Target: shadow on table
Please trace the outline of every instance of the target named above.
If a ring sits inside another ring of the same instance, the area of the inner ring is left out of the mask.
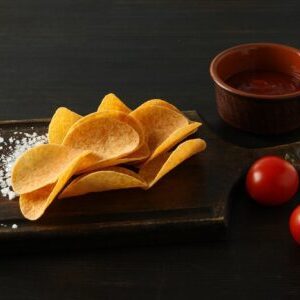
[[[277,135],[261,135],[249,133],[235,128],[225,123],[222,119],[218,117],[212,125],[213,130],[218,133],[218,135],[228,142],[235,144],[239,146],[249,148],[266,147],[270,147],[278,145],[291,143],[300,141],[300,128],[295,130],[288,133],[281,134]]]

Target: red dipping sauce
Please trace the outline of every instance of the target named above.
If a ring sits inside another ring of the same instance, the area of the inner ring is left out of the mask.
[[[296,92],[300,90],[300,79],[294,76],[287,74],[279,72],[273,71],[268,71],[256,70],[254,71],[246,71],[238,73],[230,77],[226,82],[229,85],[239,90],[250,93],[254,94],[263,95],[282,95]]]

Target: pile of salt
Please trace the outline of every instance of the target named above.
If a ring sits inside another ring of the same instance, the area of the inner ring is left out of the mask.
[[[19,131],[15,131],[13,136],[12,136],[7,140],[0,136],[0,150],[6,149],[5,154],[3,152],[0,156],[0,184],[1,192],[2,196],[7,198],[10,200],[14,199],[18,195],[12,190],[11,183],[11,170],[17,158],[27,150],[33,147],[38,145],[47,143],[47,135],[43,135],[39,136],[36,132],[30,133],[23,132]]]

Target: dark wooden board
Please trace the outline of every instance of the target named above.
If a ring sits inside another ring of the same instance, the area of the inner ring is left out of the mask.
[[[177,241],[190,239],[211,238],[217,238],[223,235],[227,224],[228,201],[229,193],[234,182],[239,176],[242,169],[237,167],[239,162],[234,157],[242,158],[241,154],[247,154],[238,148],[225,143],[213,135],[204,124],[198,134],[208,142],[208,150],[190,159],[163,178],[158,184],[148,191],[133,189],[90,194],[84,196],[55,201],[40,220],[33,222],[25,220],[20,213],[17,199],[10,201],[1,198],[0,205],[0,223],[8,226],[6,227],[0,226],[0,240],[13,241],[19,240],[28,241],[44,239],[61,238],[65,241],[69,238],[89,238],[100,240],[103,245],[119,244],[125,242]],[[30,133],[36,132],[40,135],[47,131],[48,120],[8,121],[0,123],[0,135],[7,140],[16,130]],[[191,119],[200,120],[195,112],[187,112]],[[10,228],[13,223],[18,225],[17,229]]]
[[[293,145],[284,146],[265,150],[249,150],[238,147],[225,142],[213,134],[204,123],[199,131],[198,135],[207,141],[208,146],[206,151],[197,155],[185,162],[163,178],[158,184],[148,191],[133,189],[90,194],[84,196],[55,201],[40,220],[33,222],[25,220],[20,213],[17,199],[10,201],[6,199],[0,199],[0,224],[4,224],[8,227],[0,226],[0,241],[4,240],[9,248],[9,242],[28,242],[32,246],[34,241],[42,246],[41,240],[58,240],[63,241],[52,245],[68,246],[79,246],[97,243],[102,246],[141,243],[160,243],[224,238],[228,221],[228,212],[230,201],[230,192],[249,163],[253,160],[254,156],[261,155],[266,151],[280,154],[292,149]],[[23,121],[5,121],[0,123],[0,135],[6,139],[16,131],[43,134],[47,131],[48,120],[25,120]],[[201,120],[195,112],[191,111],[186,114],[193,120]],[[12,229],[12,224],[18,224],[18,229]]]

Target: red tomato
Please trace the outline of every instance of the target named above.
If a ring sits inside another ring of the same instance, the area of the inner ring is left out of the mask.
[[[289,225],[290,227],[290,231],[295,241],[300,244],[300,206],[299,206],[295,208],[290,217]]]
[[[279,157],[273,156],[267,156],[258,160],[252,165],[247,174],[246,185],[247,190],[251,197],[259,203],[265,205],[271,206],[283,204],[294,196],[298,189],[299,179],[297,171],[293,165]]]

